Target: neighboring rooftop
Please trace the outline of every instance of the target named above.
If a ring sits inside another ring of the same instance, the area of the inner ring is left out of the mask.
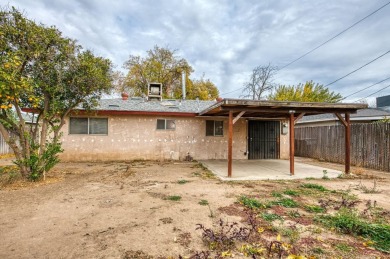
[[[386,117],[390,117],[390,112],[380,109],[373,108],[369,108],[367,109],[363,109],[357,110],[357,112],[356,113],[352,113],[350,117],[351,121],[355,121],[380,120]],[[303,123],[307,123],[325,121],[338,121],[339,119],[333,114],[318,114],[320,115],[315,115],[305,116],[300,120],[296,123],[298,124]]]

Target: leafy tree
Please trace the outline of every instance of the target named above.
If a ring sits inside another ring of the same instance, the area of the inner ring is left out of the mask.
[[[281,85],[276,88],[274,93],[269,96],[269,100],[284,101],[289,101],[310,102],[324,102],[333,103],[342,101],[342,96],[334,92],[329,91],[329,89],[320,84],[316,83],[315,85],[313,81],[309,81],[304,84],[300,84],[296,86],[289,86]]]
[[[197,79],[190,81],[192,80],[187,80],[187,89],[186,87],[187,93],[186,98],[189,99],[194,99],[198,98],[201,100],[211,100],[215,99],[219,96],[219,92],[216,86],[208,79],[204,79],[204,77],[202,77],[202,78],[198,80]]]
[[[111,62],[106,59],[94,56],[90,51],[82,51],[75,41],[65,37],[54,27],[47,27],[25,18],[17,9],[13,8],[0,10],[0,132],[13,150],[16,158],[16,163],[19,167],[23,176],[38,179],[58,162],[57,154],[62,151],[60,141],[60,131],[65,122],[65,117],[75,108],[80,105],[86,108],[91,108],[96,104],[102,93],[108,92],[111,87]],[[32,111],[37,115],[37,122],[31,130],[27,129],[22,109]]]
[[[124,66],[128,71],[126,78],[126,83],[122,87],[121,91],[128,91],[133,95],[138,96],[142,96],[143,94],[147,94],[147,89],[148,83],[153,82],[162,83],[165,97],[173,97],[178,94],[181,95],[181,83],[182,73],[185,71],[188,76],[194,71],[185,59],[181,58],[176,55],[176,50],[171,50],[167,48],[161,48],[156,46],[152,49],[147,51],[147,57],[143,57],[135,55],[131,55]]]
[[[218,95],[218,91],[213,83],[209,80],[204,79],[203,77],[199,80],[192,81],[190,78],[193,69],[186,60],[176,55],[176,50],[154,46],[154,48],[147,51],[147,56],[143,57],[136,55],[131,55],[124,66],[128,71],[126,76],[119,74],[116,75],[116,90],[120,92],[127,92],[131,95],[136,96],[146,95],[148,91],[147,87],[149,83],[153,82],[162,83],[163,87],[163,94],[165,98],[182,98],[182,73],[185,72],[186,76],[186,99],[195,99],[197,96],[201,99],[214,99]]]
[[[277,71],[277,67],[271,66],[270,62],[267,66],[259,66],[254,68],[248,82],[244,83],[243,95],[240,96],[244,98],[249,98],[253,100],[261,100],[266,92],[271,91],[274,87],[272,80]]]

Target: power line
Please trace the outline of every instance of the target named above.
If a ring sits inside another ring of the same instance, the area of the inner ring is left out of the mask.
[[[388,2],[382,6],[369,14],[361,19],[342,31],[337,34],[331,38],[319,45],[313,49],[294,60],[282,67],[277,71],[279,71],[294,63],[299,60],[316,50],[334,39],[350,29],[360,23],[366,19],[379,11],[385,7],[390,4],[390,2]],[[224,93],[219,94],[222,95],[226,95],[243,89],[246,87],[242,87],[232,91]],[[330,84],[332,84],[343,78],[341,78]],[[347,74],[345,77],[348,76]],[[355,72],[358,70],[354,71]]]
[[[389,50],[383,54],[372,60],[360,67],[345,75],[326,85],[325,86],[325,87],[329,86],[354,73],[363,68],[379,59],[384,56],[388,54],[389,52],[390,54],[390,50]]]
[[[367,96],[356,101],[354,102],[358,102],[373,95],[386,89],[390,87],[390,85],[389,85],[385,87]]]
[[[390,79],[390,77],[387,78],[382,80],[369,86],[362,89],[353,93],[348,95],[349,96],[345,96],[342,100],[343,100],[349,97],[365,90],[370,88],[383,82],[389,79]]]
[[[379,11],[385,7],[390,4],[390,2],[387,3],[374,11],[358,21],[353,24],[347,28],[337,34],[331,38],[322,43],[313,49],[307,52],[301,56],[290,62],[284,66],[279,69],[279,71],[294,63],[299,60],[323,46],[334,39],[347,31],[352,28],[366,19]]]

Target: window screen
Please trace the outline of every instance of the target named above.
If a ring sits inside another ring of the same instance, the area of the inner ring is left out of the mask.
[[[214,125],[215,129],[214,134],[216,136],[223,136],[223,121],[214,121],[215,124]]]
[[[214,136],[214,121],[207,120],[206,123],[206,136]]]
[[[70,125],[69,134],[88,134],[88,118],[70,118]]]
[[[157,122],[157,129],[164,130],[165,128],[165,120],[158,119]]]
[[[161,119],[157,119],[157,129],[160,130],[175,130],[176,126],[175,124],[175,120],[169,120]]]
[[[223,136],[223,121],[217,121],[207,120],[206,123],[206,136]]]
[[[106,118],[73,118],[71,117],[70,119],[69,134],[96,134],[107,135],[108,133],[108,119]]]
[[[108,119],[106,118],[89,118],[89,134],[108,134]]]

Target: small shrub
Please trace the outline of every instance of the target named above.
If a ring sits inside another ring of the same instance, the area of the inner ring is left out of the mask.
[[[221,251],[225,251],[230,249],[234,247],[236,241],[247,241],[251,233],[250,229],[243,227],[239,227],[238,222],[229,223],[225,223],[221,218],[219,221],[219,229],[215,230],[205,227],[201,224],[197,224],[196,230],[202,230],[202,239],[211,250]]]
[[[271,213],[262,213],[261,216],[264,220],[272,222],[272,221],[277,220],[283,220],[283,218],[279,215]]]
[[[167,195],[166,200],[177,201],[181,200],[182,197],[177,195],[171,195],[173,196],[168,196]]]
[[[201,202],[200,200],[198,204],[203,205],[201,206],[205,206],[209,205],[208,201],[206,200],[201,200]]]
[[[251,257],[256,258],[255,256],[264,254],[265,251],[266,253],[266,249],[262,247],[258,244],[254,244],[252,245],[248,244],[243,244],[239,250],[244,254],[244,255],[248,257],[249,256],[253,256]]]
[[[302,184],[301,187],[309,189],[313,189],[323,192],[328,191],[330,191],[321,185],[310,183],[305,183],[307,184]]]
[[[287,189],[287,191],[286,189],[283,193],[290,196],[299,196],[299,192],[296,190]]]
[[[321,213],[325,212],[325,209],[322,207],[315,205],[307,205],[303,207],[305,208],[305,210],[312,213]]]
[[[271,205],[277,205],[288,208],[294,208],[298,207],[298,203],[296,202],[292,199],[288,198],[281,198],[283,199],[278,199],[280,200],[270,202]]]
[[[188,180],[182,179],[180,180],[178,180],[177,183],[180,184],[185,184],[189,182]]]

